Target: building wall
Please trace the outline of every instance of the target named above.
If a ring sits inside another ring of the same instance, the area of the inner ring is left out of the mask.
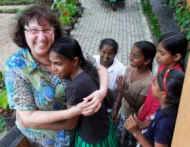
[[[190,89],[190,59],[188,62],[188,66],[187,66],[185,78],[184,82],[183,89],[181,97],[180,105],[179,107],[178,114],[176,122],[176,125],[173,138],[172,147],[190,147],[190,91],[189,93]]]

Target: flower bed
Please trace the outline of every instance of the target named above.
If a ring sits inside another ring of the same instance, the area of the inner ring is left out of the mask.
[[[60,22],[63,27],[63,33],[67,35],[69,35],[71,30],[74,28],[74,25],[77,21],[80,16],[81,16],[83,9],[80,4],[78,0],[56,0],[52,5],[52,9],[56,12]]]

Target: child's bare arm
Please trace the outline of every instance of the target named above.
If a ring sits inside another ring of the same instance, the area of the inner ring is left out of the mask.
[[[124,126],[125,124],[125,127],[137,140],[143,147],[153,147],[150,143],[143,135],[141,132],[140,128],[139,127],[135,116],[131,115],[130,115],[128,119],[126,120]]]
[[[116,98],[116,100],[113,106],[112,114],[112,118],[115,122],[116,121],[119,109],[121,105],[122,94],[119,92]]]
[[[115,121],[117,117],[119,109],[121,105],[121,101],[123,96],[124,85],[124,81],[125,77],[123,76],[119,76],[117,79],[117,95],[113,106],[112,115],[113,120]]]

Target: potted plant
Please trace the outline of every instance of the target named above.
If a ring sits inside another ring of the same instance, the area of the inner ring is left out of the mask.
[[[80,10],[77,4],[80,3],[76,0],[57,0],[53,3],[52,8],[52,9],[56,11],[59,18],[61,25],[62,23],[63,32],[67,35],[69,35],[71,30],[74,28],[74,24],[76,23],[79,16],[82,16],[80,15],[79,14]]]

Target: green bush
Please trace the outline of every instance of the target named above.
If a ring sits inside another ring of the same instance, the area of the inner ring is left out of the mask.
[[[73,23],[73,17],[77,14],[78,10],[78,9],[74,0],[66,1],[58,0],[54,2],[52,6],[52,9],[56,11],[58,14],[59,19],[61,23],[61,24],[65,25],[69,25]]]
[[[0,5],[16,5],[25,4],[29,4],[34,3],[35,0],[0,0]]]
[[[180,26],[181,30],[181,31],[185,33],[188,40],[190,40],[190,10],[188,6],[182,6],[177,8],[176,7],[175,13],[175,17],[179,26]]]
[[[7,95],[4,84],[3,77],[2,73],[0,71],[0,108],[7,109],[8,107]]]
[[[169,5],[172,9],[173,8],[176,21],[177,21],[177,23],[179,26],[181,30],[181,31],[185,33],[188,40],[190,40],[190,9],[188,5],[186,4],[186,0],[169,0]]]
[[[18,8],[14,8],[10,9],[0,9],[0,13],[17,13],[21,10]]]
[[[151,31],[156,38],[158,39],[161,35],[160,27],[158,21],[157,17],[156,17],[152,11],[152,7],[150,3],[150,0],[141,0],[141,2],[144,14],[147,16]]]
[[[0,91],[0,108],[7,109],[8,107],[7,94],[5,89],[1,90]]]

